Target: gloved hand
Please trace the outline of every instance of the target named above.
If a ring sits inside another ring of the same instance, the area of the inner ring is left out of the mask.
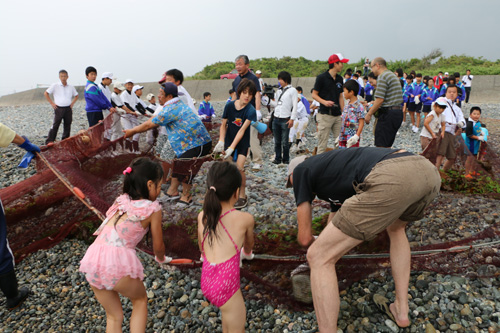
[[[26,136],[22,136],[25,140],[25,142],[18,146],[24,149],[29,152],[35,153],[36,152],[40,152],[40,148],[29,141],[29,140]]]
[[[138,112],[140,111],[135,111],[135,115],[138,116],[142,116],[142,113]]]
[[[205,115],[199,115],[197,116],[201,119],[207,119],[207,116]]]
[[[256,110],[257,120],[258,121],[260,121],[262,118],[262,114],[260,110]]]
[[[241,248],[240,257],[240,267],[242,267],[242,262],[245,258],[245,260],[250,260],[254,259],[254,255],[252,250],[249,254],[245,254],[244,247]]]
[[[127,112],[123,109],[118,107],[116,109],[116,113],[120,115],[125,115],[126,113]]]
[[[227,148],[225,152],[224,159],[226,159],[230,157],[231,157],[232,153],[233,155],[234,149],[230,147],[228,148]]]
[[[354,145],[358,143],[359,141],[359,137],[356,133],[355,135],[348,139],[347,142],[346,147],[349,148]]]
[[[215,153],[222,153],[224,150],[224,141],[219,141],[215,147],[213,151]]]
[[[159,261],[159,260],[156,255],[155,257],[155,261],[159,264],[161,268],[164,268],[164,266],[172,261],[172,258],[165,255],[163,261]]]
[[[22,160],[18,166],[18,168],[27,168],[29,165],[31,161],[34,157],[35,156],[34,153],[28,151],[23,157]]]
[[[334,145],[337,149],[339,146],[339,138],[338,136],[335,140]]]
[[[463,121],[461,121],[457,123],[457,125],[459,128],[463,128],[465,125]]]
[[[482,142],[484,142],[484,136],[482,135],[480,136],[478,136],[478,140]]]

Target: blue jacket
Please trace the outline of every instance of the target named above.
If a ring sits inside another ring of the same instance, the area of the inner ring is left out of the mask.
[[[422,101],[423,105],[431,105],[440,95],[438,89],[437,90],[434,86],[432,89],[430,89],[426,86],[423,91],[420,100]],[[432,100],[428,100],[427,97],[430,97],[431,99]]]
[[[306,98],[302,95],[299,96],[301,96],[301,100],[305,107],[308,114],[312,113],[311,112],[310,109],[310,104]]]
[[[466,97],[465,87],[464,87],[463,83],[459,81],[456,85],[458,89],[458,98],[460,101],[464,101]]]
[[[412,88],[411,93],[412,95],[416,96],[421,95],[425,87],[425,85],[422,81],[419,85],[417,82],[413,82],[411,85]],[[410,102],[414,102],[414,97],[410,97]],[[420,99],[421,101],[421,98]]]
[[[448,84],[442,84],[440,91],[440,96],[444,96],[446,95],[446,91]]]
[[[366,83],[365,88],[365,94],[366,96],[370,96],[374,94],[373,93],[374,88],[370,83]]]
[[[212,105],[208,102],[202,101],[199,106],[198,115],[205,115],[209,118],[205,119],[202,120],[204,121],[211,121],[211,118],[214,114],[215,113]]]
[[[84,94],[86,105],[85,110],[88,112],[102,112],[103,109],[109,109],[113,107],[110,102],[99,88],[98,85],[91,81],[87,81]]]

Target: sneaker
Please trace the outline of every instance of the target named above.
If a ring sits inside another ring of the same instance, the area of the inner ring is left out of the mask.
[[[253,164],[252,169],[255,170],[260,170],[261,169],[261,165],[259,164]]]
[[[236,209],[241,209],[246,207],[248,203],[248,197],[244,197],[246,198],[239,198],[235,204],[234,207]]]
[[[272,163],[277,165],[281,164],[281,161],[275,160],[273,160]]]
[[[415,134],[416,133],[418,132],[418,127],[414,126],[413,125],[412,130]]]

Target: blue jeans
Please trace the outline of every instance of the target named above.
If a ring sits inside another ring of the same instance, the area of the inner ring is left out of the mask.
[[[274,118],[273,123],[273,133],[275,144],[275,160],[279,162],[289,162],[289,141],[288,143],[290,129],[288,128],[287,121],[290,119],[280,118]]]

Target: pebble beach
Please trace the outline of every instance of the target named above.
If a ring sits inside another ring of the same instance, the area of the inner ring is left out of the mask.
[[[394,300],[394,284],[390,273],[375,275],[351,284],[341,292],[339,332],[500,332],[500,253],[498,244],[485,252],[474,267],[462,266],[460,274],[447,275],[428,271],[412,271],[409,290],[411,327],[399,329],[394,322],[378,311],[370,296],[377,293]],[[19,284],[28,286],[33,293],[21,307],[10,312],[5,309],[5,298],[0,298],[0,332],[105,332],[106,322],[105,314],[78,268],[88,244],[81,240],[67,239],[52,248],[32,253],[15,267]],[[149,300],[147,332],[222,332],[219,310],[206,301],[200,289],[201,269],[161,269],[148,254],[137,252],[145,268],[145,284]],[[500,202],[492,197],[442,192],[423,219],[412,223],[406,230],[412,247],[455,241],[469,237],[495,224],[500,223]],[[252,170],[250,161],[247,170],[247,189],[250,203],[244,210],[252,214],[257,221],[256,234],[279,228],[296,228],[295,204],[292,191],[285,188],[286,165],[272,165],[274,145],[270,136],[263,139],[264,162],[260,170]],[[261,286],[242,277],[241,283],[247,309],[247,332],[317,332],[317,324],[312,305],[296,311],[288,304],[280,304],[258,296]],[[48,103],[39,105],[0,107],[0,122],[14,129],[18,134],[27,135],[34,144],[43,145],[52,122],[53,112]],[[16,169],[25,152],[14,145],[0,149],[0,188],[7,187],[28,178],[36,172],[33,165],[26,169]],[[478,104],[482,109],[482,122],[493,125],[490,130],[491,146],[499,153],[500,141],[493,128],[500,128],[500,104]],[[410,125],[401,127],[393,147],[421,153],[419,134],[413,133]],[[211,163],[205,163],[194,182],[193,193],[194,204],[186,209],[194,214],[200,210],[204,192],[204,178]],[[72,136],[88,125],[83,103],[79,100],[73,111]],[[314,136],[314,123],[311,119],[306,136],[306,148],[311,152],[318,141]],[[361,146],[373,146],[373,131],[371,123],[362,131]],[[329,209],[317,204],[312,212],[314,217],[327,213]],[[212,102],[220,121],[225,102]],[[124,318],[130,317],[131,304],[123,298]],[[172,208],[171,224],[182,216]],[[497,241],[498,237],[479,240],[485,242]],[[463,108],[466,118],[472,104]],[[129,330],[127,318],[123,325],[124,332]],[[244,266],[251,270],[252,262],[246,262]]]

